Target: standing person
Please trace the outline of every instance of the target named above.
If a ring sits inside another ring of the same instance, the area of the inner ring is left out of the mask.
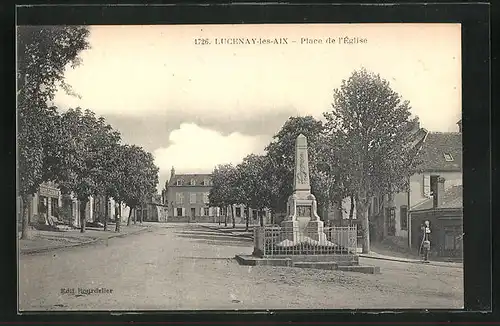
[[[430,222],[426,220],[424,223],[421,228],[423,236],[422,235],[421,251],[422,249],[423,260],[424,264],[429,262],[428,257],[430,249],[430,235],[431,231],[430,226]]]

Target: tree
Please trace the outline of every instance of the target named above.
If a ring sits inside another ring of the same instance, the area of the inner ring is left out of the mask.
[[[112,126],[106,123],[104,117],[99,117],[95,123],[95,131],[92,138],[95,155],[93,159],[101,162],[100,169],[96,172],[98,195],[105,199],[106,205],[104,220],[104,230],[107,230],[107,223],[109,211],[108,208],[108,203],[110,198],[119,198],[119,185],[118,181],[122,172],[122,162],[119,151],[119,143],[121,139],[120,133],[112,128]]]
[[[53,99],[57,88],[60,84],[69,94],[74,94],[69,86],[64,83],[64,72],[67,65],[77,66],[80,62],[78,55],[81,51],[89,47],[87,40],[89,33],[88,27],[63,26],[41,27],[33,27],[23,26],[16,29],[17,37],[17,73],[18,131],[17,137],[18,153],[19,193],[23,204],[22,239],[29,239],[28,214],[27,207],[29,196],[37,192],[41,183],[45,181],[43,163],[45,154],[44,145],[48,143],[45,137],[49,129],[47,123],[53,115],[53,110],[48,108],[47,102]]]
[[[122,147],[123,154],[123,165],[124,169],[123,174],[123,183],[119,198],[123,198],[123,200],[130,209],[127,225],[130,225],[130,219],[133,209],[134,209],[141,204],[148,202],[156,192],[156,188],[158,183],[158,174],[159,170],[154,163],[154,158],[152,154],[143,150],[142,148],[134,145],[126,145]]]
[[[126,192],[127,184],[128,180],[126,175],[127,171],[126,146],[120,144],[116,146],[115,145],[112,157],[110,161],[110,166],[114,166],[112,174],[110,176],[111,181],[108,185],[109,188],[107,190],[109,197],[113,198],[116,204],[115,211],[115,232],[120,232],[121,222],[121,218],[120,209],[124,200]]]
[[[241,195],[238,186],[238,170],[231,164],[227,164],[223,165],[220,165],[215,168],[212,174],[212,181],[213,185],[209,193],[209,206],[226,208],[226,213],[228,205],[231,207],[232,225],[234,229],[235,227],[234,205],[241,203]],[[227,227],[227,223],[225,220],[225,224]]]
[[[275,186],[274,179],[272,173],[270,161],[267,156],[257,155],[252,154],[243,159],[242,163],[237,166],[239,179],[240,200],[245,206],[257,209],[260,217],[260,225],[263,226],[264,224],[262,213],[265,208],[269,208],[272,204],[272,198],[274,193],[278,190]],[[246,219],[246,231],[248,231],[249,217],[247,214]]]
[[[304,117],[292,117],[288,119],[281,129],[273,138],[270,144],[266,147],[267,155],[276,168],[273,169],[276,183],[280,190],[273,195],[278,198],[271,198],[271,209],[274,211],[286,211],[287,197],[293,193],[293,176],[295,165],[295,148],[296,138],[301,134],[306,136],[308,144],[308,154],[311,186],[312,192],[318,197],[318,207],[323,204],[325,196],[318,172],[318,157],[323,131],[323,123],[311,116]]]
[[[83,113],[79,107],[75,110],[71,109],[64,113],[62,117],[62,132],[68,141],[65,147],[66,152],[65,159],[62,160],[63,168],[59,180],[60,187],[63,193],[74,193],[80,203],[80,217],[81,233],[85,232],[86,216],[86,207],[90,197],[102,194],[103,190],[106,171],[105,168],[109,166],[107,153],[109,152],[109,145],[107,137],[112,138],[117,137],[116,133],[111,133],[111,126],[105,126],[102,119],[97,119],[93,111],[87,110]],[[103,135],[109,133],[106,137]]]
[[[363,69],[354,72],[348,80],[343,80],[339,89],[334,90],[332,111],[325,113],[327,130],[338,145],[339,155],[348,159],[343,160],[343,165],[349,176],[349,183],[355,199],[357,216],[362,221],[363,245],[363,253],[370,252],[370,240],[368,214],[368,205],[370,197],[382,193],[389,193],[401,188],[414,169],[411,162],[412,152],[408,146],[411,135],[411,130],[414,122],[410,118],[410,106],[408,101],[402,101],[402,97],[391,89],[389,83],[378,75]]]

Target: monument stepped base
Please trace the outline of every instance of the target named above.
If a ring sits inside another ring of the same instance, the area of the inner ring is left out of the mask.
[[[265,257],[258,257],[251,255],[236,255],[235,258],[240,265],[253,266],[277,266],[286,267],[307,268],[331,270],[336,270],[348,272],[357,272],[369,274],[380,274],[380,268],[375,266],[363,266],[359,265],[359,257],[356,255],[309,255]]]

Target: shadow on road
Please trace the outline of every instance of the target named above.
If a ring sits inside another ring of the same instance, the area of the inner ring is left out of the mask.
[[[234,259],[235,258],[219,257],[191,257],[183,256],[181,257],[177,257],[181,259],[198,260],[212,260],[229,261],[233,261]]]
[[[216,231],[211,231],[204,229],[198,228],[194,226],[189,226],[191,227],[187,227],[183,230],[178,231],[174,233],[176,237],[193,240],[195,242],[202,243],[210,245],[222,246],[247,247],[251,245],[252,239],[241,237],[220,233]]]

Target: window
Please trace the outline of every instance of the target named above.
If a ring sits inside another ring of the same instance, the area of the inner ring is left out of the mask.
[[[408,226],[407,205],[404,205],[400,207],[400,224],[401,230],[407,230]]]
[[[203,184],[205,186],[209,186],[210,185],[210,181],[208,179],[204,179]]]
[[[445,234],[445,238],[444,249],[447,250],[454,250],[455,248],[455,234],[452,232],[446,232]]]
[[[202,215],[206,216],[209,216],[210,215],[209,212],[209,208],[207,207],[202,208],[204,209],[204,214]]]
[[[196,202],[196,193],[191,193],[190,196],[190,202],[191,204],[195,204]]]
[[[454,160],[453,156],[449,153],[444,153],[444,155],[445,161],[450,162],[454,161]]]
[[[190,184],[192,186],[196,185],[196,183],[194,179],[191,179]]]
[[[176,182],[177,187],[178,186],[181,186],[182,184],[182,179],[178,179]]]
[[[179,204],[183,204],[183,193],[176,193],[176,203]]]
[[[203,203],[208,204],[209,202],[209,194],[210,193],[206,192],[204,193],[203,194]]]
[[[460,228],[454,227],[447,227],[446,229],[445,227],[444,242],[444,249],[447,250],[461,250],[462,248],[462,240],[463,242],[462,234]]]
[[[180,208],[176,208],[177,213],[176,216],[182,216],[183,215],[182,208],[178,207]]]
[[[238,207],[236,209],[236,217],[241,217],[241,209],[242,208]]]

